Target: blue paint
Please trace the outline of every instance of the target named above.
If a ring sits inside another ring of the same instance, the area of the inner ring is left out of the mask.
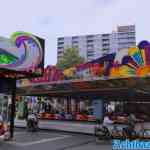
[[[97,119],[103,120],[104,112],[104,101],[100,99],[94,99],[92,102],[93,110],[93,114],[96,118]]]

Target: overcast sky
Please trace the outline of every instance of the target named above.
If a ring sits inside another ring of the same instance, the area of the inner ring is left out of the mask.
[[[108,33],[115,29],[117,25],[121,25],[136,24],[137,42],[144,39],[150,40],[150,20],[149,16],[150,0],[1,0],[0,17],[1,19],[0,24],[0,35],[8,37],[15,31],[27,31],[42,37],[46,39],[46,53],[45,64],[55,64],[57,60],[57,37],[64,36],[80,35],[89,34]]]

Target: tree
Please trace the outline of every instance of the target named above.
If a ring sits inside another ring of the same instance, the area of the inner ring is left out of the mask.
[[[79,55],[79,51],[75,48],[69,48],[65,50],[62,58],[58,61],[57,66],[58,68],[62,69],[66,69],[82,63],[84,63],[84,58],[83,58]]]

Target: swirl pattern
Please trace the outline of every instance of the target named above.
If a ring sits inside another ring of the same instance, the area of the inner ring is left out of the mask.
[[[42,69],[42,67],[44,67],[43,61],[44,57],[44,52],[43,47],[40,42],[39,38],[36,37],[29,33],[23,32],[15,32],[11,37],[11,39],[6,39],[4,38],[0,39],[0,68],[3,68],[18,71],[29,72],[29,71],[33,73],[41,73]]]

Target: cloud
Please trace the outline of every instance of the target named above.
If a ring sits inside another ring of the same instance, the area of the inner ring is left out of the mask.
[[[42,37],[46,39],[46,64],[55,64],[57,59],[56,55],[57,45],[57,37],[62,36],[69,36],[76,35],[91,34],[104,33],[111,32],[118,25],[136,24],[137,30],[137,41],[144,39],[150,39],[150,33],[149,29],[150,23],[147,12],[148,13],[150,2],[149,0],[95,0],[33,0],[26,0],[22,1],[18,0],[9,1],[11,0],[6,0],[1,2],[0,16],[1,18],[1,26],[0,30],[1,36],[9,36],[13,32],[17,30],[22,30],[27,31]]]
[[[48,16],[43,16],[43,17],[37,20],[37,21],[39,24],[40,25],[46,26],[51,24],[52,20],[52,17]]]

